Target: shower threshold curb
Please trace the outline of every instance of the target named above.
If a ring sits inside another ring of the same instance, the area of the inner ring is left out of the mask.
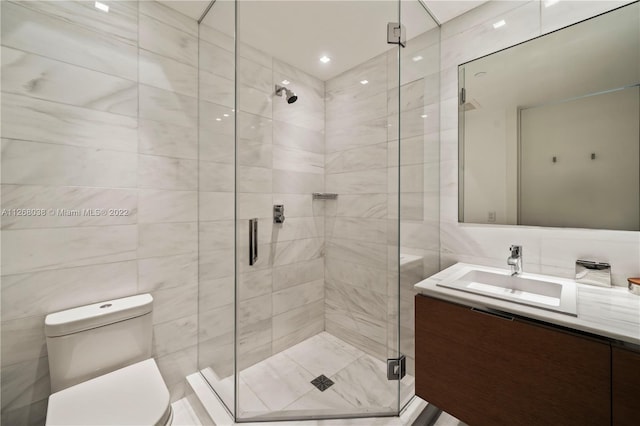
[[[348,418],[301,420],[293,419],[289,421],[276,420],[272,421],[248,422],[235,423],[232,416],[199,372],[196,372],[186,377],[188,387],[187,399],[203,426],[215,425],[220,426],[242,425],[255,426],[289,426],[294,424],[303,426],[309,425],[343,426],[347,425],[360,426],[371,426],[372,419],[376,419],[376,424],[387,426],[402,426],[411,425],[428,406],[427,402],[418,397],[414,396],[401,412],[399,416],[358,418]],[[388,422],[381,423],[382,418]]]

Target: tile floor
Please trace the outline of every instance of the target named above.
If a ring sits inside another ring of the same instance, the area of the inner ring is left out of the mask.
[[[172,426],[200,426],[201,423],[197,415],[188,402],[187,398],[183,398],[171,404],[172,405],[173,415]]]
[[[300,415],[326,414],[337,415],[359,413],[380,413],[397,411],[397,382],[386,380],[386,362],[379,360],[326,332],[322,332],[288,349],[258,363],[240,372],[239,384],[240,418],[285,417],[293,414]],[[225,402],[232,401],[233,389],[233,376],[216,381],[215,374],[209,368],[202,372]],[[407,374],[401,382],[401,393],[404,405],[414,394],[414,377]],[[320,375],[324,375],[335,383],[322,393],[310,382]]]
[[[456,418],[445,412],[443,412],[434,424],[433,426],[468,426],[467,424],[461,421]]]

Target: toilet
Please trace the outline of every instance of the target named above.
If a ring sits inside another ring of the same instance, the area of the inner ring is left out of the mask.
[[[48,402],[46,425],[137,425],[162,426],[171,424],[172,416],[169,391],[152,356],[152,317],[153,297],[148,293],[75,308],[47,315],[45,321],[45,327],[52,393]]]

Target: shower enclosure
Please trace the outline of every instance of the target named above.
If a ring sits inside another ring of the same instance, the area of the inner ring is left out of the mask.
[[[439,186],[439,28],[420,1],[217,1],[212,2],[199,24],[199,312],[198,369],[237,421],[396,415],[413,396],[413,284],[439,268],[438,192]]]

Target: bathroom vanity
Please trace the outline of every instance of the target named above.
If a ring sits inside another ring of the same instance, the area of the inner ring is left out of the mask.
[[[624,288],[598,288],[575,283],[576,315],[457,289],[453,282],[474,272],[501,275],[509,273],[500,269],[459,263],[417,284],[415,324],[416,334],[416,394],[471,425],[640,425],[640,405],[636,402],[640,391],[640,297],[631,294]],[[526,279],[552,282],[558,278],[524,273]]]

